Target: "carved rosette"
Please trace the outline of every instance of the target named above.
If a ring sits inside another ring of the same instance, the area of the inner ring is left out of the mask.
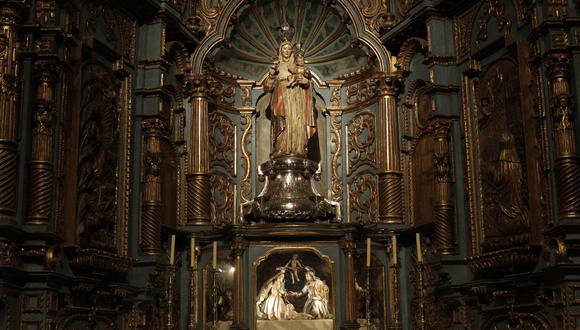
[[[557,182],[558,202],[561,215],[564,218],[574,218],[579,216],[580,212],[580,164],[576,152],[576,139],[574,125],[574,111],[569,83],[570,55],[563,53],[553,53],[547,58],[546,63],[549,78],[551,94],[551,108],[553,119],[553,131],[555,143],[554,155],[556,168],[555,170]]]
[[[31,187],[30,194],[30,206],[29,215],[27,220],[31,223],[45,223],[49,222],[51,214],[52,197],[53,180],[54,182],[52,157],[53,151],[53,129],[52,125],[55,108],[55,81],[57,77],[57,68],[54,62],[38,61],[35,66],[37,84],[36,105],[35,113],[33,115],[33,132],[32,151],[30,165],[30,183]]]
[[[379,175],[378,181],[379,201],[379,217],[381,222],[394,223],[400,223],[403,221],[402,206],[402,179],[399,144],[398,121],[396,110],[396,98],[398,94],[400,82],[400,76],[394,74],[378,73],[375,77],[374,81],[379,94],[379,108],[377,122],[377,149],[378,151],[377,160]]]
[[[210,184],[209,161],[209,130],[208,125],[209,121],[208,108],[208,78],[202,75],[194,75],[188,78],[187,84],[191,92],[192,109],[190,139],[190,171],[187,177],[187,218],[190,223],[206,224],[210,222],[211,218],[211,197]]]
[[[165,125],[160,119],[154,118],[143,120],[142,125],[144,136],[145,149],[144,147],[143,164],[144,174],[143,179],[144,183],[142,205],[141,240],[141,245],[143,253],[151,255],[159,254],[161,249],[161,174],[161,139]]]
[[[17,133],[18,121],[17,104],[18,94],[17,79],[19,75],[17,54],[19,45],[18,40],[19,25],[21,20],[21,13],[25,8],[28,2],[23,0],[0,0],[0,7],[0,219],[7,220],[13,219],[16,210],[17,168]]]
[[[437,253],[442,254],[454,254],[454,207],[452,194],[451,161],[449,151],[449,135],[451,124],[451,120],[435,120],[433,124],[433,137],[435,145],[435,152],[433,156],[434,161],[435,203],[434,207],[435,213],[436,231],[435,236]]]

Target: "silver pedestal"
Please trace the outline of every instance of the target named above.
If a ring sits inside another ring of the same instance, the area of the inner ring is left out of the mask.
[[[242,213],[246,222],[297,222],[338,221],[338,205],[326,199],[316,192],[312,180],[320,180],[320,170],[318,164],[306,158],[291,156],[282,156],[270,160],[259,166],[259,180],[265,180],[265,184],[261,193],[252,201],[242,206]]]

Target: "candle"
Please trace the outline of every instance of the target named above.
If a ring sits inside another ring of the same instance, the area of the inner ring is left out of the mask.
[[[398,236],[394,235],[392,237],[392,263],[393,265],[397,265],[397,237]]]
[[[170,264],[172,265],[174,264],[175,250],[175,235],[171,235],[170,250]]]
[[[213,248],[212,263],[213,269],[217,269],[217,241],[214,241],[213,244]]]
[[[196,242],[194,237],[191,238],[190,249],[190,264],[192,268],[195,268],[196,266],[196,259],[195,252]]]
[[[419,262],[423,262],[423,258],[421,246],[421,238],[420,233],[416,233],[416,241],[417,257],[417,261]]]
[[[366,266],[369,267],[371,266],[371,238],[367,238],[367,249],[366,262]]]

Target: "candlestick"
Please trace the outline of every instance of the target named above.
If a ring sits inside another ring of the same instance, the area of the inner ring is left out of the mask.
[[[392,263],[393,265],[397,265],[398,260],[397,255],[397,237],[398,236],[394,235],[392,237]]]
[[[217,269],[217,241],[213,241],[213,250],[212,261],[212,265],[213,269]]]
[[[190,247],[190,265],[193,269],[194,268],[196,267],[195,252],[196,242],[194,237],[191,238]]]
[[[367,238],[367,249],[366,262],[366,266],[369,267],[371,266],[371,238]]]
[[[423,262],[423,258],[421,246],[421,238],[420,233],[416,233],[416,241],[417,257],[417,261],[419,262]]]
[[[170,250],[170,264],[172,265],[174,264],[175,250],[175,235],[171,235]]]

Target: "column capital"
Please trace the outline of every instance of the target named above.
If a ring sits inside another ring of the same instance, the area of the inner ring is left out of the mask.
[[[209,95],[211,84],[212,78],[206,74],[191,74],[186,77],[186,88],[190,91],[191,97],[198,98],[207,98]]]
[[[448,139],[452,123],[453,120],[448,118],[434,118],[430,124],[430,127],[433,133],[434,138],[437,139]]]
[[[551,79],[563,78],[567,78],[569,75],[568,71],[570,66],[570,54],[563,52],[553,52],[548,54],[547,55],[545,61],[546,66],[548,74]]]
[[[377,89],[379,96],[397,96],[400,91],[402,83],[402,78],[400,74],[396,73],[376,72],[373,76],[373,81]]]
[[[150,136],[161,136],[165,129],[166,129],[166,125],[164,121],[162,119],[155,117],[151,118],[147,118],[143,119],[141,125],[145,135]]]

